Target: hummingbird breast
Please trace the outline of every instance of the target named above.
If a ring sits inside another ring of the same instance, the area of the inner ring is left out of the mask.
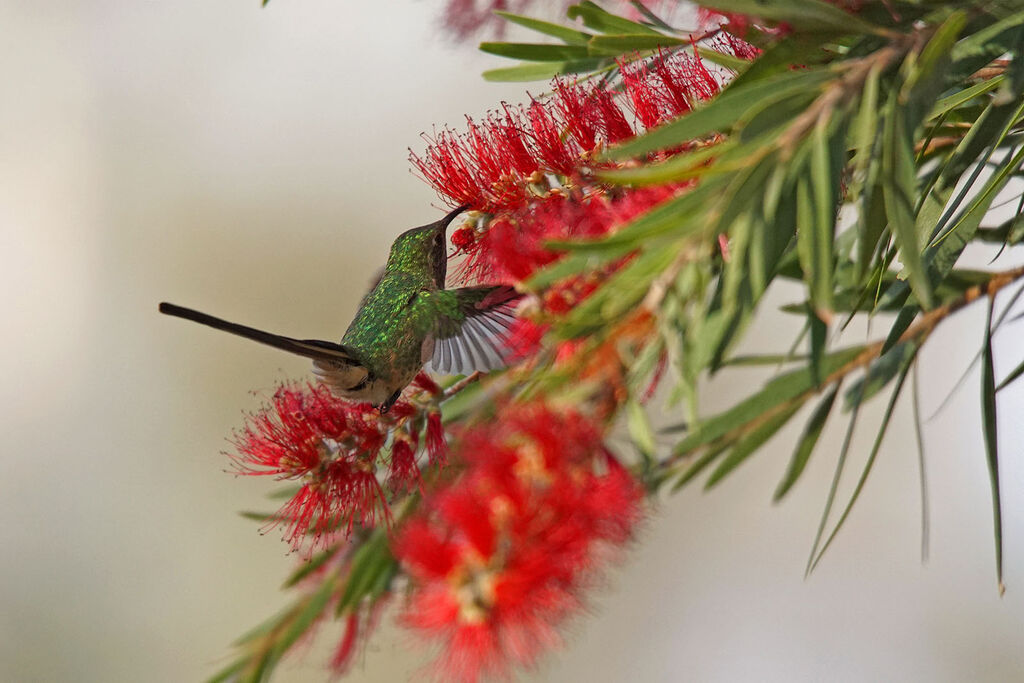
[[[383,277],[367,295],[342,339],[341,343],[357,352],[368,373],[364,380],[341,368],[325,367],[314,370],[337,396],[379,404],[408,384],[423,366],[423,347],[432,327],[432,317],[426,307],[416,305],[418,296],[423,290],[434,288],[431,281],[399,271],[386,271]]]

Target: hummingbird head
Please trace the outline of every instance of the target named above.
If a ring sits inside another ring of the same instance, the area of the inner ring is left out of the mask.
[[[432,277],[438,288],[444,288],[447,267],[446,230],[449,224],[468,207],[464,205],[454,210],[441,219],[433,223],[405,231],[393,242],[387,268],[409,272],[424,272]]]

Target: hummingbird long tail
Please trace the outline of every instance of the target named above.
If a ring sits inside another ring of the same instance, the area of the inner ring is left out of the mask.
[[[301,340],[283,336],[228,321],[191,309],[164,302],[158,305],[161,313],[195,322],[276,348],[316,360],[323,360],[342,365],[362,366],[361,362],[356,359],[349,348],[332,342],[317,340]]]

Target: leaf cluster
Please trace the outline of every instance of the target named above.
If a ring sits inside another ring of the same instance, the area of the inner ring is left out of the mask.
[[[685,402],[686,420],[667,434],[674,442],[660,459],[648,418],[635,400],[626,401],[626,422],[643,461],[640,470],[652,488],[677,488],[708,472],[706,486],[716,486],[809,404],[814,403],[775,495],[778,500],[791,489],[807,466],[830,415],[839,404],[847,410],[848,429],[809,564],[814,566],[848,516],[872,468],[899,397],[929,335],[942,320],[979,298],[987,300],[991,312],[995,295],[1023,275],[1019,268],[997,273],[955,268],[970,243],[1017,245],[1024,236],[1023,195],[1016,191],[1017,214],[999,226],[981,227],[999,197],[1005,198],[1024,161],[1024,10],[1017,2],[865,2],[855,15],[819,0],[712,0],[707,7],[756,17],[750,37],[764,52],[752,63],[732,62],[649,12],[639,22],[613,15],[586,1],[569,9],[569,18],[582,21],[571,28],[507,14],[507,18],[560,43],[484,43],[484,51],[525,61],[518,66],[486,72],[488,78],[525,79],[568,73],[599,75],[613,88],[618,81],[616,58],[642,59],[659,51],[693,50],[731,69],[735,75],[721,94],[692,112],[603,152],[596,179],[621,188],[694,181],[694,188],[662,204],[603,239],[554,243],[569,254],[527,283],[536,290],[630,255],[630,261],[556,325],[561,338],[599,338],[640,308],[656,314],[658,333],[629,363],[638,388],[664,352],[671,358],[673,390],[669,403]],[[776,279],[802,283],[804,299],[785,308],[804,319],[792,352],[780,358],[790,368],[730,409],[715,415],[700,414],[697,381],[729,365],[780,362],[778,355],[737,358],[733,353]],[[851,496],[829,531],[829,522],[861,405],[889,390],[889,400],[869,455]],[[984,439],[992,483],[998,574],[1002,582],[996,390],[1024,374],[1024,364],[999,382],[993,371],[990,319],[982,351]],[[893,314],[886,336],[869,345],[832,349],[832,342],[854,319]]]

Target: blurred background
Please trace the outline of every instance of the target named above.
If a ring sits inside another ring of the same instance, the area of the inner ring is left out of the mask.
[[[441,215],[430,188],[410,173],[406,148],[422,149],[419,132],[525,98],[525,86],[485,84],[478,73],[498,62],[450,39],[439,27],[440,2],[346,2],[342,0],[204,1],[61,0],[39,3],[0,0],[0,269],[4,330],[0,360],[0,681],[197,681],[227,663],[232,640],[287,602],[278,586],[296,561],[273,533],[263,536],[236,511],[268,508],[262,497],[273,484],[227,474],[226,437],[281,379],[306,377],[308,362],[156,313],[162,299],[298,337],[339,338],[394,235]],[[988,482],[979,421],[977,368],[942,413],[924,424],[931,502],[931,548],[927,564],[920,561],[921,520],[916,446],[909,400],[902,403],[858,508],[814,575],[804,580],[804,568],[843,434],[836,420],[796,490],[778,507],[769,502],[800,427],[799,420],[709,495],[695,487],[658,503],[630,552],[592,601],[591,613],[569,625],[568,644],[523,681],[1007,681],[1024,679],[1024,476],[1022,383],[1000,394],[1007,594],[996,594]],[[975,306],[944,326],[924,352],[921,383],[924,415],[932,414],[980,347],[984,312]],[[425,660],[425,651],[386,620],[348,680],[405,681]],[[303,658],[290,661],[277,681],[320,681],[340,627],[327,624]],[[785,350],[799,323],[775,313],[760,318],[744,350]],[[709,385],[706,410],[726,407],[767,376],[737,371]],[[1009,371],[1020,358],[1021,327],[1007,326],[997,338],[997,373]],[[864,413],[844,492],[870,446],[881,404]],[[1001,256],[1002,268],[1021,262],[1020,253]]]

